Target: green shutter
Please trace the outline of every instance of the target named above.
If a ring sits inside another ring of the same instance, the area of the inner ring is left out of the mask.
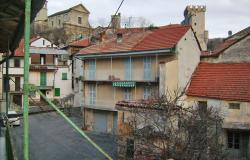
[[[54,91],[54,96],[60,96],[60,88],[55,88]]]
[[[67,80],[67,73],[62,73],[62,80]]]
[[[40,75],[40,86],[46,86],[47,84],[46,85],[47,79],[46,72],[41,72]]]

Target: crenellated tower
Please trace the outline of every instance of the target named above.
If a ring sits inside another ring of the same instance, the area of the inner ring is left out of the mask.
[[[208,31],[205,30],[205,18],[206,6],[202,5],[190,5],[186,7],[184,13],[184,18],[185,18],[182,22],[182,24],[189,25],[191,25],[196,35],[201,47],[203,51],[207,50],[208,35]]]

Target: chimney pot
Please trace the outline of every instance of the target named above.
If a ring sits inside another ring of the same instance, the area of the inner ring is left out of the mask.
[[[228,37],[231,36],[232,36],[232,31],[230,29],[228,32]]]

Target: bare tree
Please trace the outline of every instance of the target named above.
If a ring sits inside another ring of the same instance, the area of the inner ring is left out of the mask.
[[[120,102],[117,106],[118,109],[127,111],[127,115],[125,123],[129,126],[126,130],[129,132],[126,135],[120,134],[118,144],[119,150],[124,152],[119,155],[123,159],[145,159],[149,160],[154,159],[166,160],[171,158],[177,160],[220,160],[225,159],[225,152],[222,145],[220,132],[223,119],[220,115],[220,112],[212,107],[205,108],[193,106],[191,107],[185,107],[182,102],[182,94],[177,94],[176,92],[175,96],[163,96],[149,100],[143,100],[140,102],[135,103],[127,102]],[[123,141],[125,137],[126,141]]]
[[[126,28],[141,27],[146,27],[150,26],[151,22],[147,19],[144,17],[134,17],[130,16],[128,17],[123,17],[122,20],[122,26],[126,27]]]

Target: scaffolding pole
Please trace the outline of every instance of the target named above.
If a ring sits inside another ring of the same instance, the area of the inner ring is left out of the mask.
[[[24,61],[24,84],[23,89],[24,87],[23,106],[23,148],[23,152],[24,160],[29,160],[29,113],[28,115],[29,109],[29,102],[28,98],[29,94],[29,62],[30,52],[29,54],[30,45],[29,47],[30,41],[30,25],[31,19],[30,21],[31,9],[31,0],[25,0],[25,19],[24,38],[25,47],[24,50],[25,54]]]

